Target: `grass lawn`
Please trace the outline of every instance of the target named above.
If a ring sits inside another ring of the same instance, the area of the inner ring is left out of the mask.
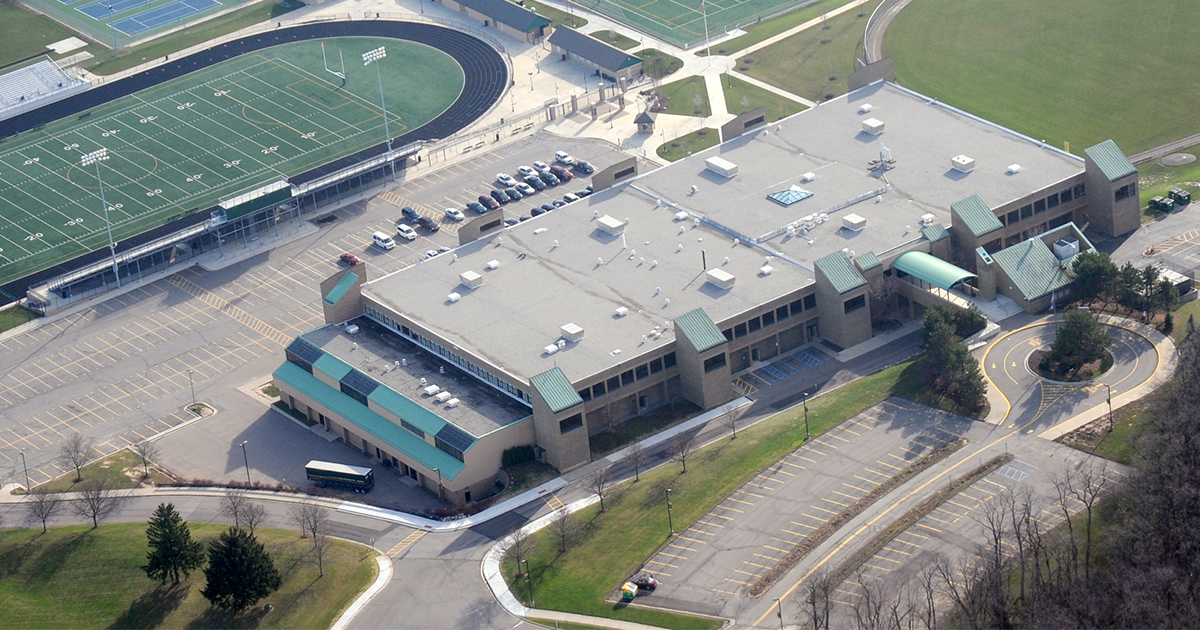
[[[658,147],[656,151],[658,156],[669,161],[676,161],[694,153],[716,145],[719,141],[719,131],[713,128],[704,128],[677,138]]]
[[[988,0],[925,0],[907,5],[887,30],[882,53],[895,56],[896,75],[903,85],[1060,148],[1068,141],[1072,152],[1081,155],[1083,149],[1111,137],[1127,155],[1200,131],[1193,104],[1200,95],[1200,39],[1194,36],[1200,25],[1200,0],[1151,3],[1129,0],[1112,0],[1099,11],[1091,0],[1018,0],[995,2]]]
[[[745,34],[722,43],[714,47],[714,55],[737,54],[737,52],[763,41],[847,4],[851,2],[865,3],[864,0],[823,0],[807,7],[743,28]],[[696,51],[696,55],[704,55],[704,49]],[[866,11],[865,7],[860,11]]]
[[[1187,323],[1189,316],[1194,317],[1200,326],[1200,300],[1193,300],[1180,306],[1177,310],[1173,312],[1174,326],[1171,337],[1176,344],[1181,343],[1186,333]]]
[[[727,109],[730,113],[739,114],[762,106],[767,105],[768,121],[773,122],[807,109],[807,107],[793,100],[783,97],[742,80],[728,75],[722,75],[721,82]]]
[[[590,33],[589,35],[594,38],[623,50],[628,50],[639,45],[639,42],[614,31],[607,30]]]
[[[312,543],[291,531],[258,529],[256,535],[270,553],[283,579],[281,588],[248,612],[235,616],[210,609],[209,602],[199,594],[205,583],[203,572],[192,573],[191,579],[174,588],[149,580],[141,569],[148,549],[144,523],[106,524],[95,530],[83,526],[54,528],[44,535],[40,529],[0,530],[0,627],[52,629],[95,628],[329,628],[343,610],[374,580],[378,572],[372,549],[342,541],[334,541],[325,563],[325,577],[319,579],[316,565],[307,558]],[[216,537],[225,526],[191,524],[192,538],[205,541]],[[276,609],[264,614],[261,606],[271,602]]]
[[[862,56],[862,41],[867,19],[881,0],[872,0],[862,6],[863,17],[858,17],[859,12],[853,10],[828,20],[826,28],[818,27],[803,31],[738,60],[739,71],[792,93],[814,101],[822,101],[829,97],[844,94],[847,90],[846,77],[855,70],[855,59]]]
[[[941,395],[929,392],[922,376],[922,361],[918,359],[910,364],[901,374],[894,390],[894,395],[925,405],[970,418],[981,419],[986,416],[988,411],[987,407],[978,412],[971,412],[954,401]]]
[[[549,19],[554,23],[564,25],[576,29],[580,28],[589,22],[585,19],[533,0],[524,0],[524,7],[531,10],[540,15]]]
[[[1138,164],[1139,178],[1139,189],[1140,202],[1144,210],[1148,205],[1150,198],[1156,196],[1167,196],[1170,189],[1178,187],[1189,191],[1196,195],[1200,188],[1200,160],[1180,166],[1163,166],[1157,159]],[[1193,146],[1181,150],[1180,153],[1188,153],[1200,156],[1200,146]],[[1154,212],[1151,216],[1156,216],[1161,213]]]
[[[711,115],[711,108],[708,98],[704,77],[700,76],[695,76],[665,85],[659,88],[668,98],[666,113],[671,114],[689,116],[701,116],[706,117]]]
[[[0,67],[8,65],[37,54],[54,54],[45,46],[76,35],[75,32],[52,20],[22,6],[11,0],[0,0],[0,40],[3,44],[0,48]],[[78,50],[67,54],[76,54]]]
[[[12,307],[0,310],[0,332],[6,331],[21,325],[38,317],[34,312],[19,306]]]
[[[119,489],[129,489],[139,487],[145,474],[141,458],[130,449],[125,449],[82,467],[82,483],[95,479],[103,479],[108,481],[111,487]],[[65,474],[41,486],[50,492],[69,492],[77,490],[75,482],[75,470],[70,470]],[[154,483],[166,483],[169,479],[155,471],[151,461],[150,474],[150,481]]]
[[[703,410],[691,403],[674,403],[676,404],[661,407],[650,413],[633,418],[614,427],[605,430],[590,437],[590,448],[593,460],[604,456],[644,437],[685,421],[699,414]]]
[[[678,58],[656,49],[648,48],[637,52],[635,55],[643,60],[643,66],[645,73],[655,79],[661,79],[673,73],[678,70],[683,66],[683,62]]]
[[[707,619],[681,616],[658,611],[615,605],[603,600],[667,540],[668,524],[664,503],[665,489],[671,487],[675,530],[682,530],[755,474],[805,442],[804,410],[794,407],[739,432],[736,440],[723,439],[693,454],[684,475],[677,464],[671,463],[642,474],[640,482],[623,484],[606,503],[607,513],[598,514],[598,505],[582,511],[575,516],[587,525],[583,535],[567,552],[560,555],[548,529],[535,536],[539,548],[529,559],[538,608],[565,611],[675,628],[715,628],[720,624]],[[833,394],[820,397],[807,404],[812,431],[816,436],[892,394],[907,362],[854,382]],[[515,595],[523,598],[527,588],[523,580],[513,581],[516,568],[510,559],[502,568]]]

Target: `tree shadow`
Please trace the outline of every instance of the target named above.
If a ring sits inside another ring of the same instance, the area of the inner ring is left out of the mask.
[[[74,535],[68,536],[52,542],[44,547],[41,553],[37,555],[29,570],[25,572],[27,576],[26,582],[31,585],[49,584],[60,570],[70,566],[86,548],[95,544],[97,538],[93,534],[96,530],[89,529]]]
[[[168,615],[179,607],[189,594],[191,587],[190,583],[183,582],[178,585],[159,585],[155,589],[144,594],[132,602],[126,611],[111,624],[108,628],[117,629],[146,629],[159,627]]]
[[[255,628],[259,626],[263,619],[268,614],[263,605],[256,605],[240,611],[228,611],[210,607],[197,617],[188,623],[184,628],[193,629],[230,629]]]

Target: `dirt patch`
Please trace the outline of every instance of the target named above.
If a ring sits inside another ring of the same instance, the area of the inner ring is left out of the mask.
[[[1056,364],[1042,364],[1049,352],[1049,348],[1040,348],[1029,354],[1028,365],[1029,369],[1042,378],[1060,382],[1080,382],[1100,377],[1112,367],[1114,361],[1110,352],[1105,351],[1105,356],[1100,359],[1081,365],[1078,369],[1064,373],[1059,373]]]

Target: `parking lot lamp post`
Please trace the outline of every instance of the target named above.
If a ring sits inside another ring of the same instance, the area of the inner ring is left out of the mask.
[[[442,478],[440,474],[440,468],[435,467],[433,470],[437,474],[438,478],[439,493],[439,498],[444,500],[444,494],[442,482]]]
[[[386,149],[388,153],[388,159],[389,163],[392,167],[392,173],[394,178],[394,165],[391,161],[390,156],[392,145],[392,140],[390,134],[380,67],[378,62],[386,57],[386,48],[382,46],[381,47],[368,51],[361,55],[365,66],[374,63],[377,70],[377,77],[379,84],[381,100],[381,109],[383,114],[386,140]]]
[[[187,373],[189,377],[189,386],[191,391],[192,403],[193,411],[197,404],[194,388],[193,377],[193,369],[187,369]]]
[[[521,561],[525,566],[525,572],[529,593],[529,604],[528,608],[534,608],[535,603],[534,598],[534,593],[528,559],[522,559]]]
[[[780,625],[780,629],[783,630],[783,622],[781,605],[781,601],[779,598],[775,598],[774,601],[777,606],[777,615],[779,619]]]
[[[249,486],[251,483],[250,470],[248,464],[248,459],[246,451],[246,445],[248,442],[248,440],[243,440],[238,446],[242,449],[246,471],[247,477],[247,482]]]
[[[806,440],[811,439],[811,434],[809,428],[809,422],[807,405],[806,403],[808,394],[806,392],[802,392],[802,399],[804,411],[805,424],[806,432]]]
[[[1109,423],[1108,432],[1113,432],[1114,428],[1113,415],[1111,393],[1111,385],[1105,384],[1107,391],[1107,402],[1109,410]]]
[[[81,166],[85,167],[95,165],[100,195],[107,231],[111,257],[113,265],[113,270],[119,287],[121,286],[121,282],[118,270],[117,260],[115,254],[115,244],[113,240],[111,224],[109,217],[108,208],[105,198],[100,169],[100,162],[106,161],[108,157],[106,148],[101,148],[81,156]]]
[[[531,92],[535,91],[534,90],[533,78],[532,78],[534,73],[531,70],[528,74],[530,79],[531,85]]]
[[[26,463],[24,451],[19,451],[20,455],[21,455],[23,467],[26,479],[26,494],[30,493],[32,489],[31,484]]]
[[[118,47],[116,31],[113,21],[115,12],[113,5],[112,0],[109,0],[107,7],[109,10],[110,19],[109,20],[110,29],[113,40],[113,49],[115,55],[119,55],[119,47]]]
[[[669,535],[673,536],[675,533],[673,529],[672,509],[672,505],[670,500],[671,488],[667,488],[666,491],[667,507],[669,526]]]

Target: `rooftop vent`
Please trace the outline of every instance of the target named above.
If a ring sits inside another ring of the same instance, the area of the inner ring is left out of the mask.
[[[1060,260],[1065,260],[1079,253],[1080,249],[1078,240],[1072,237],[1066,237],[1053,242],[1053,249],[1055,256]]]
[[[460,404],[460,400],[456,397],[446,401],[446,408],[455,408]]]
[[[922,225],[928,226],[933,224],[936,219],[935,215],[931,213],[925,213],[920,218]]]
[[[885,127],[883,122],[874,118],[868,118],[862,122],[862,129],[863,131],[872,135],[879,135],[884,131]]]
[[[873,109],[873,104],[865,103],[859,107],[859,113],[870,113]]]
[[[435,398],[438,403],[444,403],[454,396],[450,392],[446,391],[442,391],[437,394]]]
[[[625,228],[625,223],[608,215],[605,215],[596,220],[599,228],[599,229],[609,234],[614,236],[622,234]]]
[[[583,339],[584,335],[584,329],[581,327],[573,323],[569,323],[562,326],[561,329],[562,337],[567,340],[573,342],[577,342]]]
[[[459,274],[460,281],[465,287],[473,289],[481,287],[483,283],[483,277],[476,272],[468,270]]]
[[[486,263],[486,268],[489,270],[495,270],[500,266],[500,262],[497,260],[492,260]]]
[[[735,284],[736,276],[716,267],[706,272],[706,281],[721,289],[727,290],[732,288]]]
[[[708,170],[727,178],[732,178],[738,174],[738,166],[735,164],[716,156],[706,159],[705,163]]]
[[[866,219],[856,214],[849,214],[843,217],[843,228],[856,232],[863,230],[866,226]]]
[[[1020,172],[1023,167],[1019,164],[1013,164],[1008,166],[1007,171],[1008,174],[1015,174]]]
[[[803,182],[810,182],[815,179],[816,176],[814,172],[805,172],[801,178]]]
[[[441,388],[437,385],[430,385],[425,387],[423,391],[427,396],[431,396],[435,395],[439,392]]]
[[[974,170],[975,166],[975,160],[965,155],[959,155],[952,158],[952,166],[954,169],[964,173],[968,173]]]
[[[452,292],[447,296],[448,302],[455,303],[461,299],[461,295],[456,292]]]
[[[689,215],[686,211],[678,211],[674,216],[676,220],[682,221],[687,219]]]
[[[552,355],[556,353],[559,349],[556,344],[550,344],[546,346],[545,345],[544,350],[545,354]]]
[[[759,269],[761,276],[770,276],[773,272],[773,267],[770,265],[765,265]]]
[[[622,306],[615,309],[615,313],[617,317],[623,317],[627,315],[630,310],[626,307]]]

